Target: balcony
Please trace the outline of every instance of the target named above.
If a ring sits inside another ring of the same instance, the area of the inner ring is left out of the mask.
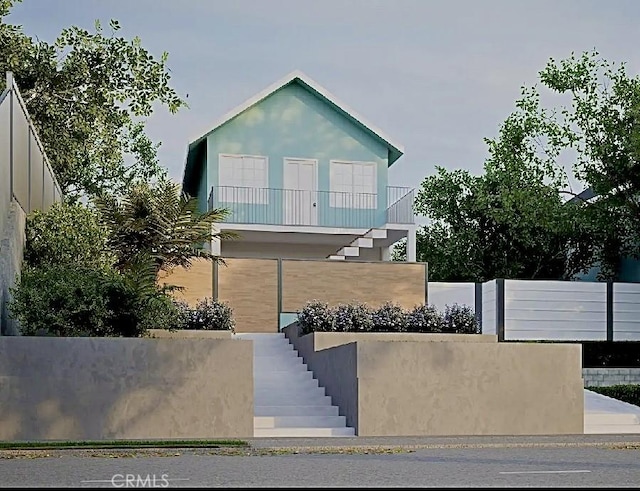
[[[388,223],[397,224],[415,224],[413,209],[414,189],[403,187],[387,187],[386,199],[381,200],[378,194],[262,188],[253,188],[226,186],[218,186],[211,189],[208,202],[208,209],[223,207],[231,212],[226,222],[238,224],[289,225],[368,229],[381,226]]]

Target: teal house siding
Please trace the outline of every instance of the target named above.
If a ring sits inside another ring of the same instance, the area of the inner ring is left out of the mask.
[[[371,227],[384,222],[388,168],[388,149],[383,145],[298,84],[292,83],[279,90],[208,135],[207,140],[207,180],[210,189],[219,185],[219,154],[242,154],[268,157],[268,187],[274,191],[284,188],[284,158],[317,159],[317,180],[319,192],[318,199],[318,226],[341,226],[343,214],[329,206],[330,175],[330,160],[342,160],[375,162],[377,166],[377,185],[379,198],[376,209],[348,210],[349,215],[355,213],[362,216],[350,219],[354,225],[362,228]],[[231,205],[237,219],[244,221],[248,219],[261,223],[281,224],[284,220],[283,197],[282,192],[270,191],[268,204],[225,203],[214,199],[215,206]]]
[[[190,146],[183,185],[186,191],[198,196],[200,209],[206,209],[210,191],[214,188],[213,207],[228,207],[232,212],[228,222],[267,224],[284,224],[284,158],[311,159],[317,160],[317,226],[367,228],[379,226],[386,223],[388,168],[402,153],[368,129],[295,78],[290,82],[222,124]],[[268,158],[268,198],[265,204],[225,202],[216,190],[219,185],[219,154],[263,156]],[[338,208],[330,206],[330,164],[331,160],[375,163],[377,199],[375,208]]]

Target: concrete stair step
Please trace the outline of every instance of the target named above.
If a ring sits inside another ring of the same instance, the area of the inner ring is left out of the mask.
[[[271,371],[280,372],[284,371],[288,371],[292,374],[307,371],[307,364],[281,362],[281,363],[264,364],[262,363],[254,363],[253,371],[254,377],[262,373]]]
[[[286,339],[284,333],[274,332],[276,333],[239,333],[232,335],[241,339],[258,340],[266,340],[280,338]]]
[[[276,379],[261,379],[256,381],[254,377],[254,388],[259,390],[266,389],[278,392],[288,389],[294,392],[310,389],[316,389],[320,387],[317,379],[309,378],[298,378]]]
[[[373,242],[374,242],[372,238],[362,237],[360,237],[351,242],[350,246],[362,248],[373,248]]]
[[[281,397],[276,394],[270,394],[268,395],[263,394],[259,395],[254,395],[254,407],[259,406],[311,406],[332,405],[331,396],[312,396],[312,397],[305,395],[300,396],[298,395],[295,396]]]
[[[258,372],[254,374],[254,382],[255,386],[260,386],[263,382],[280,381],[284,386],[291,382],[315,380],[311,371],[307,370],[300,370],[296,369],[295,371],[285,370],[276,371]]]
[[[254,396],[258,397],[272,395],[280,397],[320,397],[325,396],[325,388],[318,386],[308,385],[300,388],[286,387],[288,386],[277,388],[267,388],[254,386]]]
[[[355,436],[355,432],[353,428],[347,427],[342,428],[254,428],[254,437],[262,438],[263,437],[334,437]]]
[[[286,352],[278,354],[274,354],[256,355],[254,352],[254,363],[263,363],[282,362],[302,364],[303,359],[297,355],[297,352],[292,350],[291,352]]]
[[[585,424],[584,429],[584,434],[640,434],[640,425],[616,425],[612,424],[602,425],[589,425]]]
[[[346,257],[335,254],[336,255],[330,255],[329,254],[328,259],[333,260],[340,260],[344,261]]]
[[[638,429],[640,430],[640,411],[638,414],[628,413],[585,413],[584,420],[585,424],[596,425],[638,425]]]
[[[350,257],[358,257],[360,254],[359,247],[346,246],[344,247],[343,247],[337,251],[337,255],[341,256]]]
[[[339,410],[337,406],[327,405],[312,405],[308,406],[304,405],[276,406],[260,406],[256,405],[254,408],[254,414],[256,417],[271,416],[339,416]]]
[[[291,347],[286,346],[284,347],[254,347],[254,358],[261,358],[269,356],[275,356],[285,358],[298,358],[298,353]]]
[[[387,230],[383,229],[377,229],[373,228],[366,232],[364,236],[365,238],[380,239],[386,239],[387,237]]]
[[[326,427],[331,428],[342,428],[346,427],[346,418],[343,416],[258,416],[254,418],[254,428],[322,428]]]

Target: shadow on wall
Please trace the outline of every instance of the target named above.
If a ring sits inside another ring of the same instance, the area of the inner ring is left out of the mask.
[[[73,338],[0,337],[0,440],[185,438],[248,437],[253,436],[253,411],[252,344],[246,341],[209,339]]]

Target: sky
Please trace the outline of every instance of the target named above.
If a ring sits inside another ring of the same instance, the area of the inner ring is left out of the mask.
[[[110,18],[119,20],[125,37],[140,36],[143,45],[156,56],[167,50],[172,85],[190,106],[173,116],[161,107],[148,121],[148,135],[162,144],[158,156],[173,178],[180,181],[188,142],[205,133],[222,115],[292,71],[298,68],[405,148],[405,154],[389,170],[389,185],[418,187],[425,176],[433,174],[437,165],[450,169],[464,168],[479,175],[488,152],[483,139],[496,137],[501,123],[513,110],[522,86],[531,86],[549,58],[559,59],[596,48],[608,61],[626,62],[631,75],[640,72],[640,0],[607,0],[467,0],[31,0],[16,4],[7,22],[23,25],[25,33],[52,42],[63,27],[77,25],[91,30],[97,18],[106,26]]]

